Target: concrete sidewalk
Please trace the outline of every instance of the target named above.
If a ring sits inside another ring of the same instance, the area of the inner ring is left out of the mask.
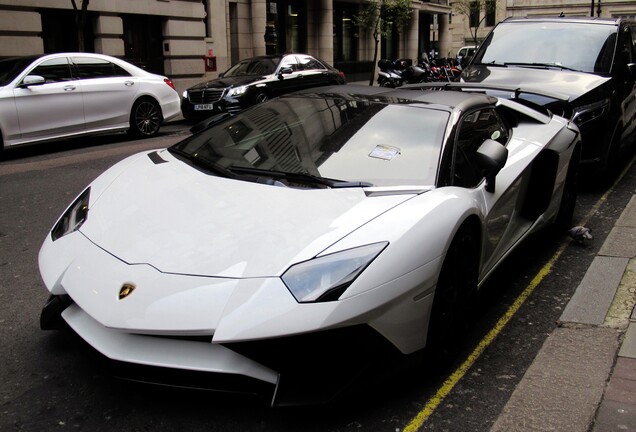
[[[560,318],[558,327],[548,338],[490,431],[562,431],[575,432],[636,431],[636,314],[634,307],[636,300],[636,194],[625,209],[608,236]]]

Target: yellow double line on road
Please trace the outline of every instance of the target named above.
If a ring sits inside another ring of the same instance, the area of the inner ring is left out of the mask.
[[[415,432],[419,430],[453,389],[460,380],[468,371],[482,354],[486,348],[490,345],[537,287],[550,273],[554,265],[570,243],[565,241],[558,249],[549,261],[539,271],[520,295],[511,306],[459,367],[451,374],[437,391],[426,403],[420,412],[408,423],[402,432]],[[585,225],[607,199],[610,193],[625,175],[634,162],[634,157],[605,194],[601,197],[584,217],[579,225]]]

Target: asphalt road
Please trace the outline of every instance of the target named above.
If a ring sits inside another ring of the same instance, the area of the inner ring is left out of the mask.
[[[39,276],[37,258],[40,245],[56,219],[71,201],[88,183],[112,164],[137,151],[168,146],[187,135],[186,124],[165,127],[161,136],[149,140],[129,141],[123,135],[77,140],[10,151],[0,161],[0,393],[0,431],[48,431],[63,430],[96,431],[124,430],[130,431],[396,431],[413,428],[412,423],[439,390],[447,387],[448,395],[436,403],[419,430],[480,431],[489,429],[548,335],[615,221],[636,188],[636,169],[631,166],[619,183],[608,190],[588,187],[580,196],[575,218],[593,229],[594,239],[587,247],[573,243],[563,234],[545,234],[532,239],[489,280],[476,306],[471,326],[461,343],[462,353],[456,363],[441,370],[432,368],[425,356],[419,354],[380,365],[355,388],[330,405],[296,408],[271,409],[250,398],[191,390],[157,387],[113,379],[104,369],[100,358],[77,337],[69,332],[43,331],[39,330],[39,313],[48,296]],[[456,385],[450,387],[444,382],[474,350],[564,242],[568,244],[550,271],[508,323],[500,328],[496,337],[461,375]]]

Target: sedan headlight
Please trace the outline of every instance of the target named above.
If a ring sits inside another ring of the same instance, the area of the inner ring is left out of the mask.
[[[188,90],[184,90],[186,91],[183,91],[182,96],[184,99],[188,99]]]
[[[90,188],[87,188],[73,203],[62,216],[55,225],[51,232],[52,241],[54,241],[66,235],[79,229],[86,220],[88,215],[88,208],[90,193]]]
[[[238,96],[243,94],[246,92],[248,87],[246,86],[238,86],[240,87],[233,88],[228,91],[227,96],[229,97]]]
[[[318,257],[292,266],[282,275],[282,280],[299,303],[329,301],[336,300],[380,253],[389,243],[382,242],[346,250],[328,255]]]

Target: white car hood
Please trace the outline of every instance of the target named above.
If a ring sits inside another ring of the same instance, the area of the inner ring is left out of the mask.
[[[88,218],[80,231],[96,245],[129,264],[148,264],[163,272],[169,273],[236,278],[279,276],[292,264],[312,258],[357,228],[391,208],[410,198],[413,194],[398,194],[367,197],[362,188],[320,189],[296,189],[228,179],[206,174],[178,160],[166,151],[160,153],[165,163],[153,163],[149,157],[140,157],[132,163],[97,196],[91,196]]]

